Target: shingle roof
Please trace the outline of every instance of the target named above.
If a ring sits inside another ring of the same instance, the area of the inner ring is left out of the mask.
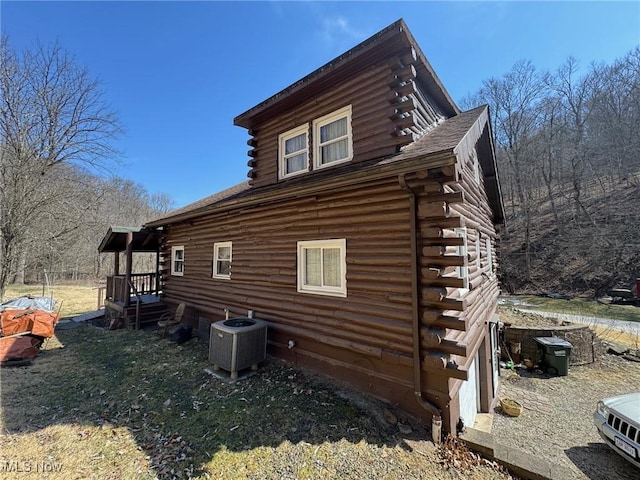
[[[408,146],[401,153],[364,162],[349,163],[301,176],[283,183],[253,188],[246,181],[181,208],[173,211],[162,217],[148,222],[146,226],[159,226],[178,220],[183,220],[197,216],[231,201],[249,201],[256,196],[268,196],[277,192],[281,196],[286,195],[288,190],[297,191],[301,188],[310,188],[358,172],[375,173],[380,167],[398,165],[404,162],[419,160],[427,161],[431,157],[439,158],[443,154],[455,155],[454,151],[470,130],[486,113],[488,107],[484,105],[459,114],[446,120],[427,134]],[[495,176],[495,165],[486,161],[482,166],[485,175]],[[501,205],[492,205],[497,211],[497,217],[501,217]],[[494,192],[493,198],[499,199],[499,192]],[[498,188],[497,183],[488,186]]]
[[[418,156],[425,156],[452,150],[457,146],[482,113],[488,108],[484,105],[461,113],[448,119],[426,134],[416,141],[405,147],[401,153],[391,157],[392,161],[397,161]]]
[[[121,226],[111,226],[101,242],[98,249],[99,253],[112,252],[122,252],[126,250],[127,244],[127,238],[130,233],[133,240],[132,249],[138,252],[156,252],[158,249],[158,237],[157,232],[152,231],[139,226],[135,227]]]
[[[156,224],[160,221],[169,218],[182,215],[190,212],[194,212],[200,209],[231,198],[250,189],[251,188],[247,180],[233,186],[192,203],[172,211],[161,217],[152,220],[146,223],[149,224]]]

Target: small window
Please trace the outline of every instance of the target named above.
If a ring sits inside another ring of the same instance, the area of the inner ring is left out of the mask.
[[[464,284],[462,288],[464,294],[468,288],[468,275],[467,254],[468,250],[467,245],[467,230],[465,226],[460,228],[456,228],[455,231],[457,237],[462,239],[462,244],[457,247],[457,255],[463,258],[463,265],[456,267],[457,276],[462,279]]]
[[[482,266],[481,259],[481,234],[478,230],[475,241],[476,266],[478,268],[476,269],[481,270]]]
[[[352,156],[351,109],[350,105],[318,119],[313,122],[314,148],[314,168],[320,168],[332,164],[345,162],[351,160]]]
[[[492,256],[492,248],[491,239],[489,238],[485,238],[485,244],[487,263],[489,271],[489,277],[493,279],[494,273],[494,268]]]
[[[310,241],[298,241],[298,292],[347,297],[346,282],[346,239],[338,239],[336,240]]]
[[[184,272],[184,246],[176,246],[171,248],[171,275],[178,276],[183,276]]]
[[[308,125],[303,125],[287,132],[279,136],[279,177],[283,178],[307,172],[309,171],[308,152],[309,148],[308,141]]]
[[[231,272],[232,252],[232,242],[214,243],[214,255],[213,278],[219,278],[230,279]]]
[[[477,184],[480,184],[480,167],[476,149],[474,148],[472,151],[472,158],[474,175],[474,179]]]

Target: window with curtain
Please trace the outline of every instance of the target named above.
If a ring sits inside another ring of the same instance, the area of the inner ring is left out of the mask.
[[[220,278],[229,279],[231,272],[230,270],[232,258],[232,242],[222,242],[218,243],[214,243],[214,259],[213,278]]]
[[[279,177],[284,178],[309,171],[308,158],[308,125],[302,125],[279,136]]]
[[[351,107],[350,105],[314,121],[314,168],[320,168],[332,164],[344,162],[351,160],[352,156],[351,113]]]
[[[298,241],[298,292],[346,297],[346,239],[338,239],[336,240],[308,241]]]
[[[176,246],[171,248],[171,275],[178,276],[183,276],[184,272],[184,246]]]

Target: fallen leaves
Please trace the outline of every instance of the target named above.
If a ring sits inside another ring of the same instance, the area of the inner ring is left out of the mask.
[[[464,442],[458,438],[451,435],[447,435],[439,447],[439,454],[442,462],[459,474],[466,474],[480,467],[487,467],[498,472],[505,473],[504,467],[493,461],[486,459],[480,455],[469,450]]]

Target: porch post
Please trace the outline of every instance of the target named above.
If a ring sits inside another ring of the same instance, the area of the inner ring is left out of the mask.
[[[126,283],[125,290],[127,292],[125,300],[125,307],[128,307],[130,304],[130,295],[131,297],[130,285],[132,269],[132,256],[133,236],[133,232],[127,232],[126,247],[126,260],[125,283]]]
[[[159,241],[158,244],[156,251],[156,267],[155,288],[155,294],[157,295],[159,294],[160,286],[160,250]]]
[[[119,275],[120,269],[119,261],[120,259],[120,253],[121,252],[118,251],[114,252],[114,276],[115,276]]]

